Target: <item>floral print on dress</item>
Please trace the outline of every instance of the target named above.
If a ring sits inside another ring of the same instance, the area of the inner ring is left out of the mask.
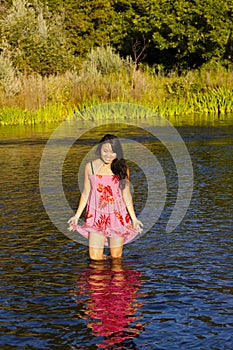
[[[84,237],[88,240],[90,232],[102,235],[106,237],[105,244],[107,247],[109,244],[107,237],[119,238],[120,237],[124,238],[124,244],[129,242],[139,234],[143,229],[136,230],[133,228],[131,219],[126,207],[123,196],[123,192],[120,187],[118,177],[115,175],[103,175],[93,174],[89,176],[91,187],[87,205],[86,218],[83,226],[77,225],[72,226]]]
[[[122,226],[124,226],[124,222],[122,214],[118,211],[116,210],[114,210],[114,213],[117,218],[117,220],[118,218]]]
[[[107,228],[108,226],[109,228],[110,222],[110,217],[109,215],[101,214],[99,219],[95,224],[94,226],[99,229],[106,230]]]
[[[128,225],[131,221],[129,214],[127,213],[125,217],[125,221]]]
[[[87,221],[89,219],[94,216],[89,212],[89,209],[86,213],[86,216],[85,217]]]
[[[112,188],[109,185],[105,186],[103,184],[99,183],[97,189],[97,191],[101,193],[100,197],[99,198],[99,204],[98,202],[99,209],[105,208],[109,203],[114,203],[114,200]]]
[[[116,184],[120,183],[119,182],[118,176],[117,175],[113,175],[112,177],[112,181]]]

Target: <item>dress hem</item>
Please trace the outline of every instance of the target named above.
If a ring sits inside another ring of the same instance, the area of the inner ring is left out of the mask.
[[[129,228],[125,227],[123,231],[120,227],[119,230],[115,229],[108,228],[105,230],[101,229],[101,230],[96,228],[96,227],[87,226],[71,225],[75,230],[85,238],[88,239],[91,232],[99,234],[105,237],[106,238],[105,242],[105,246],[109,246],[108,239],[109,238],[124,238],[124,240],[123,244],[126,244],[130,242],[143,231],[142,229],[136,230]]]

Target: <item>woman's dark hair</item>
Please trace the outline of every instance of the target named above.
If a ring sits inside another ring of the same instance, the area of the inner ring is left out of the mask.
[[[123,152],[120,141],[119,140],[115,135],[110,134],[106,134],[99,142],[99,143],[97,147],[96,153],[99,157],[100,155],[101,148],[103,144],[108,143],[111,145],[113,152],[117,154],[117,158],[123,158]]]
[[[110,134],[106,134],[99,142],[96,152],[96,153],[99,157],[101,153],[101,148],[103,144],[108,143],[110,144],[114,153],[116,153],[117,157],[113,161],[111,165],[111,169],[114,174],[118,177],[119,181],[119,185],[122,190],[125,186],[128,178],[128,168],[126,163],[123,157],[123,152],[121,144],[118,138],[114,135]]]
[[[118,177],[119,181],[119,185],[121,189],[124,189],[128,179],[128,167],[125,160],[122,158],[116,158],[112,161],[111,168],[112,172]]]

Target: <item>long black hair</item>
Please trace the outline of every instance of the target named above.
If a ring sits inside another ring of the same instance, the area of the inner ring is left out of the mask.
[[[119,180],[119,184],[120,188],[124,188],[128,179],[128,167],[125,160],[123,156],[123,152],[122,147],[120,141],[117,136],[110,134],[106,134],[99,142],[97,148],[96,153],[100,158],[101,154],[101,148],[105,143],[109,143],[111,146],[113,152],[116,153],[116,158],[112,161],[111,168],[112,172],[117,176]]]
[[[124,189],[126,184],[128,180],[128,167],[124,158],[116,158],[112,161],[111,165],[111,169],[114,174],[117,175],[117,176],[119,180],[119,185],[121,189]]]

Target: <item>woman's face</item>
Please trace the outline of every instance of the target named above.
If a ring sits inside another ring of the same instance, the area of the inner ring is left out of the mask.
[[[101,158],[104,162],[104,163],[109,164],[111,164],[113,160],[117,157],[117,154],[113,152],[112,148],[110,144],[111,143],[104,143],[101,148],[100,154]]]

